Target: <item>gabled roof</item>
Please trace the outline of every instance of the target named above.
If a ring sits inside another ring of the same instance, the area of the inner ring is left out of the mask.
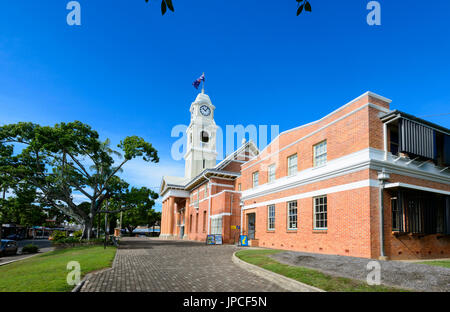
[[[245,152],[248,152],[252,154],[248,157],[251,158],[258,155],[259,151],[257,147],[252,140],[249,141],[245,143],[239,148],[231,154],[227,156],[227,157],[214,167],[219,170],[224,168],[230,163],[234,161],[241,161],[246,158]]]
[[[212,177],[218,177],[235,179],[240,176],[240,172],[234,172],[223,170],[230,163],[234,161],[239,161],[248,158],[258,155],[259,151],[255,144],[251,141],[245,143],[213,168],[203,170],[200,174],[190,180],[184,177],[164,176],[161,183],[160,194],[163,195],[167,189],[176,189],[189,190],[203,183],[208,179]],[[247,151],[250,155],[246,155]]]

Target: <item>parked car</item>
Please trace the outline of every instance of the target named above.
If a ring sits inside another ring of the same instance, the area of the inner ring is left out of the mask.
[[[14,255],[17,253],[18,247],[17,242],[12,240],[6,239],[2,239],[0,245],[0,254],[1,256],[10,255]]]
[[[20,234],[12,234],[8,236],[7,235],[6,239],[11,240],[15,240],[15,241],[24,239],[24,236]]]

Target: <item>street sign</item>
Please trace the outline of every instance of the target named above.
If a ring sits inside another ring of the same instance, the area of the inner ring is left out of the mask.
[[[246,235],[240,235],[240,245],[244,247],[248,247],[249,246],[248,243],[248,236]]]

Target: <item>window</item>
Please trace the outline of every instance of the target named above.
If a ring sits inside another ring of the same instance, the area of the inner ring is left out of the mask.
[[[241,191],[241,183],[239,183],[238,186],[238,191]]]
[[[397,197],[392,197],[391,200],[392,220],[392,230],[395,231],[400,231],[401,227],[401,214],[398,203]]]
[[[269,183],[275,181],[275,171],[276,167],[275,164],[273,164],[268,167],[268,181]]]
[[[315,145],[314,146],[314,167],[325,165],[327,161],[327,141],[324,141]]]
[[[189,231],[191,234],[192,230],[192,223],[193,219],[192,221],[193,217],[191,213],[190,217],[189,226]]]
[[[204,193],[205,197],[205,199],[208,195],[208,185],[205,185],[205,195]]]
[[[198,209],[199,208],[199,204],[200,196],[199,190],[197,190],[196,200],[194,202],[194,208]]]
[[[315,197],[314,200],[314,228],[317,229],[321,230],[323,229],[327,229],[327,196],[325,195],[326,196]]]
[[[204,211],[203,214],[203,232],[206,232],[206,222],[207,218],[206,211]]]
[[[201,142],[204,143],[208,143],[209,141],[209,136],[207,132],[206,131],[202,131],[201,134]]]
[[[197,211],[196,216],[196,233],[198,233],[198,223],[199,215]]]
[[[297,154],[288,157],[288,176],[291,176],[297,173]]]
[[[269,205],[268,208],[268,230],[275,230],[275,205]]]
[[[287,218],[288,226],[288,230],[296,230],[297,228],[297,201],[291,201],[293,202],[288,202],[288,214],[287,212],[288,220]]]
[[[221,235],[222,233],[222,217],[214,217],[212,218],[211,219],[211,234],[214,235]]]
[[[398,127],[396,128],[391,128],[390,131],[390,152],[394,155],[398,155],[399,149],[399,138]]]
[[[254,172],[253,175],[253,187],[257,187],[259,184],[259,172],[257,171],[258,172]]]

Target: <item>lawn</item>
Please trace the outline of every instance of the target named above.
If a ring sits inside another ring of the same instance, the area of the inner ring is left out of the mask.
[[[105,250],[103,246],[85,246],[79,247],[57,250],[6,265],[0,266],[0,292],[64,292],[73,290],[74,286],[68,285],[66,279],[69,272],[66,268],[69,261],[79,261],[81,268],[81,279],[86,274],[90,272],[105,268],[110,267],[114,258],[116,251],[116,247],[107,247]]]
[[[326,291],[335,292],[392,292],[405,291],[405,290],[379,285],[381,286],[370,286],[364,282],[347,278],[331,276],[312,269],[301,267],[282,264],[267,256],[269,255],[281,252],[280,250],[271,250],[259,249],[257,250],[250,250],[240,251],[235,255],[239,258],[244,261],[258,266],[270,271],[280,274],[298,281],[318,288]]]
[[[446,268],[450,268],[450,260],[440,260],[436,261],[428,261],[420,262],[421,264],[425,264],[434,266],[438,266]]]

